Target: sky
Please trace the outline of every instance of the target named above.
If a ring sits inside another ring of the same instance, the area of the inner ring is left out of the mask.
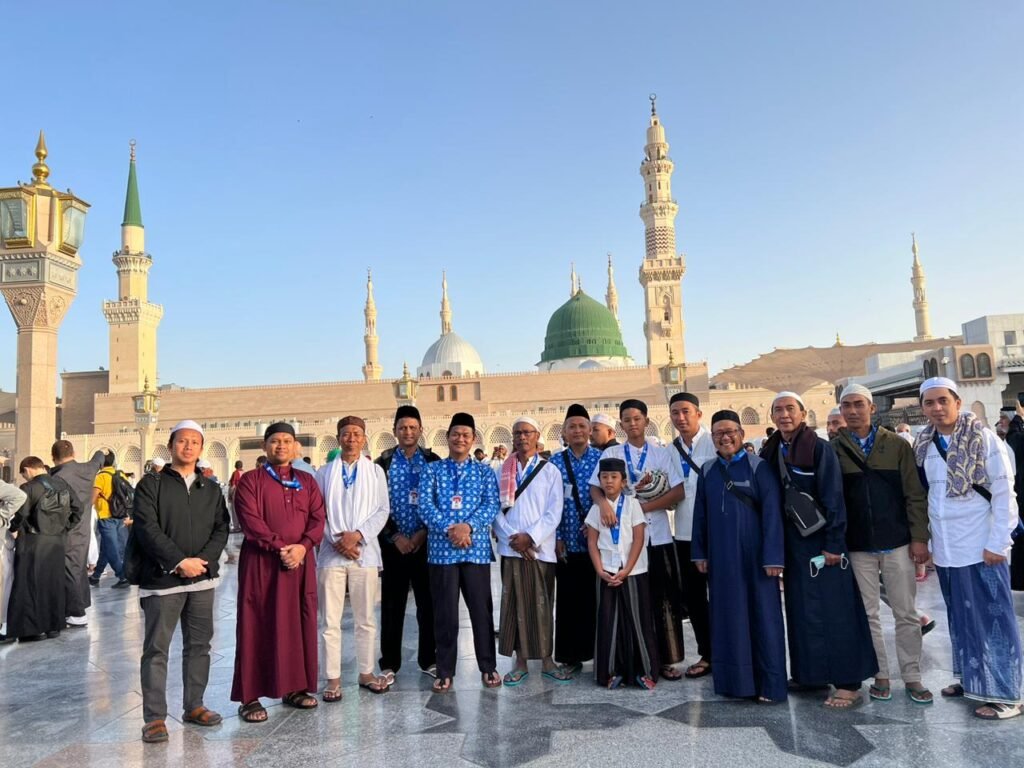
[[[373,268],[383,375],[398,378],[404,361],[414,370],[439,334],[440,272],[447,270],[455,330],[477,348],[489,373],[529,370],[540,359],[548,317],[569,298],[571,261],[587,294],[604,301],[606,254],[613,254],[624,342],[637,363],[645,362],[642,293],[636,276],[644,251],[640,169],[652,91],[671,146],[678,246],[687,260],[683,288],[687,359],[707,360],[712,373],[779,347],[891,341],[913,337],[910,232],[917,232],[935,335],[959,334],[961,323],[984,314],[1024,312],[1021,296],[1024,183],[1023,4],[1010,0],[970,3],[939,0],[643,2],[232,2],[74,3],[55,0],[43,18],[31,3],[10,4],[4,11],[5,39],[46,47],[18,60],[20,103],[9,103],[0,126],[0,187],[30,179],[37,132],[46,130],[52,183],[90,202],[77,296],[60,329],[58,370],[108,367],[108,328],[100,307],[117,292],[111,254],[119,248],[130,140],[135,138],[147,251],[153,256],[149,297],[164,307],[158,354],[160,383],[202,387],[361,379],[366,268]],[[16,327],[9,318],[0,339],[0,389],[15,388]]]

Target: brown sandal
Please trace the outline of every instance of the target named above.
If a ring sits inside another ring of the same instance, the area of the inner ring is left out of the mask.
[[[156,720],[145,724],[142,729],[142,740],[146,743],[152,743],[167,742],[169,735],[164,720]]]
[[[183,722],[190,723],[206,727],[214,726],[221,723],[223,718],[220,714],[209,709],[204,706],[200,706],[183,715]]]
[[[493,670],[482,674],[482,682],[485,687],[490,689],[502,687],[502,678],[496,670]]]
[[[711,663],[704,659],[702,659],[689,667],[685,673],[685,677],[689,679],[695,679],[703,677],[711,673]]]
[[[282,703],[288,706],[299,709],[312,709],[318,706],[318,702],[315,698],[304,691],[295,691],[285,695],[282,699]]]
[[[239,706],[238,713],[242,720],[248,723],[262,723],[267,722],[268,718],[267,712],[258,700]]]

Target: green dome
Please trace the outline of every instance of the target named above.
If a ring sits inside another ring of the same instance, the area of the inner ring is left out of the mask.
[[[548,323],[541,363],[570,358],[601,357],[628,357],[617,321],[609,309],[580,290],[574,296],[554,312]]]

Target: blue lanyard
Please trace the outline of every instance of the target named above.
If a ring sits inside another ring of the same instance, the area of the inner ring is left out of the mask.
[[[358,468],[358,458],[352,469],[351,475],[348,474],[346,470],[346,465],[344,459],[338,458],[342,463],[341,467],[343,484],[345,489],[350,488],[356,480]]]
[[[272,467],[269,462],[268,462],[263,465],[267,473],[276,481],[285,488],[296,490],[302,490],[302,485],[296,479],[288,480],[283,480],[275,471]]]
[[[619,543],[620,531],[620,525],[625,494],[624,493],[620,493],[616,509],[616,514],[617,522],[610,530],[612,540],[616,547]]]
[[[950,438],[946,436],[939,434],[938,437],[941,443],[944,450],[948,450],[950,443]]]
[[[517,487],[522,484],[524,477],[529,476],[531,470],[535,467],[539,460],[539,454],[535,454],[527,464],[522,473],[519,468],[518,458],[516,461],[516,481]]]
[[[873,427],[870,431],[868,436],[862,440],[858,437],[857,438],[859,444],[865,456],[869,455],[873,447],[877,433],[877,427]]]
[[[624,446],[624,454],[629,473],[630,482],[634,483],[638,480],[637,473],[644,470],[649,444],[645,442],[644,446],[640,454],[639,462],[638,460],[635,472],[630,453],[630,446],[627,442]]]
[[[448,472],[451,479],[454,495],[459,495],[459,489],[460,477],[462,470],[456,462],[448,458],[447,463]],[[468,466],[468,461],[465,465]]]
[[[420,468],[420,464],[415,460],[419,456],[419,452],[414,453],[413,460],[410,461],[399,448],[396,455],[405,464],[410,468],[408,469],[410,486],[413,490],[418,490],[421,475]],[[391,467],[394,468],[398,462],[393,460]]]
[[[691,468],[688,462],[680,454],[679,459],[684,477],[684,479],[688,479],[691,472]],[[684,451],[692,458],[692,453],[686,449],[681,437],[677,438],[679,447]]]

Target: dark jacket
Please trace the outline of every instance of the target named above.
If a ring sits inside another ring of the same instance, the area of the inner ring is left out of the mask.
[[[378,536],[379,540],[383,543],[391,542],[392,539],[397,532],[397,527],[393,518],[389,515],[388,519]],[[384,470],[386,476],[395,454],[398,449],[398,447],[384,450],[374,462]],[[441,457],[428,448],[418,447],[418,451],[424,458],[427,463],[431,463],[441,460]]]
[[[168,464],[158,476],[144,475],[135,491],[133,517],[133,535],[142,554],[139,585],[142,589],[166,589],[217,577],[219,572],[219,559],[227,543],[229,520],[225,500],[220,486],[197,473],[189,491],[181,475]],[[207,561],[207,572],[191,580],[175,575],[174,570],[181,561],[195,556]]]
[[[96,451],[88,462],[81,462],[73,460],[52,467],[49,472],[53,476],[58,476],[68,484],[76,494],[82,510],[90,510],[92,505],[92,493],[96,476],[103,466],[105,455],[103,451]]]
[[[20,487],[27,497],[25,502],[12,519],[10,525],[10,531],[32,534],[62,535],[76,526],[81,518],[82,508],[74,491],[68,484],[58,477],[50,477],[44,474],[35,477]],[[62,508],[55,508],[48,511],[41,509],[40,503],[48,493],[66,493],[67,499]]]
[[[857,440],[846,428],[842,428],[832,442],[837,454],[843,477],[843,487],[847,513],[847,544],[850,551],[877,551],[894,549],[914,542],[928,542],[929,536],[926,493],[919,479],[912,446],[893,432],[881,427],[877,430],[874,444],[866,460]],[[866,475],[851,457],[850,452],[866,465],[869,471]]]

